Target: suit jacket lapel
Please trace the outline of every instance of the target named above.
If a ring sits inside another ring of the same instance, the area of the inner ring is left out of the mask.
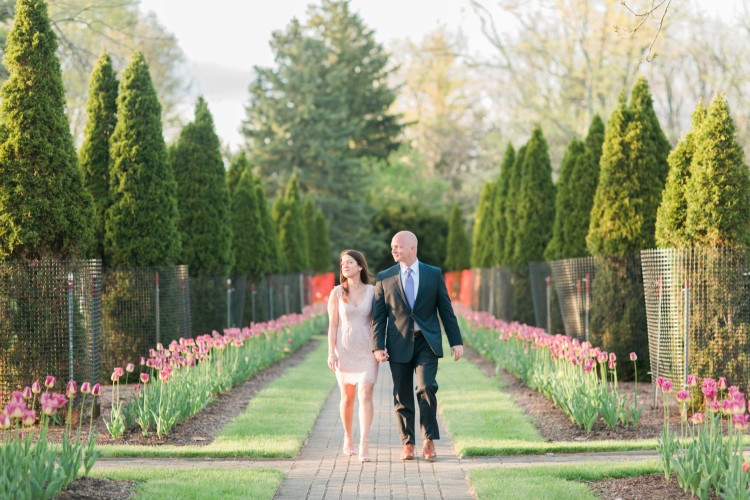
[[[415,300],[415,308],[420,301],[420,297],[424,296],[423,292],[427,286],[426,282],[427,278],[425,271],[425,267],[421,261],[419,264],[419,284]]]

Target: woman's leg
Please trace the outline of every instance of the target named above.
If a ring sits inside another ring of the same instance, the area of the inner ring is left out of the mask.
[[[343,449],[345,453],[353,454],[354,450],[353,437],[352,432],[353,412],[356,394],[356,385],[341,383],[340,386],[341,397],[340,406],[340,414],[345,433]]]
[[[369,446],[368,448],[370,428],[373,418],[373,384],[365,381],[359,383],[359,415],[360,437],[360,460],[369,460]]]

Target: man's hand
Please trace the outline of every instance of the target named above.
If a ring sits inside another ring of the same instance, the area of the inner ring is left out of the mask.
[[[451,347],[451,353],[454,357],[454,361],[457,361],[461,359],[463,355],[463,346],[461,345],[456,345]]]
[[[380,363],[384,362],[388,360],[388,355],[386,350],[375,350],[374,353],[375,359]]]

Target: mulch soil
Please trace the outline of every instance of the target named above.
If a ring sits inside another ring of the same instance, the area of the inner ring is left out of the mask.
[[[637,386],[639,404],[644,408],[637,426],[621,426],[611,429],[598,422],[589,433],[575,425],[552,403],[535,390],[530,389],[518,379],[503,370],[497,371],[495,365],[467,347],[465,353],[466,360],[478,366],[488,377],[500,377],[505,384],[505,389],[535,424],[541,435],[548,441],[584,441],[645,439],[658,437],[663,426],[664,412],[661,398],[655,407],[653,385],[640,382]],[[287,369],[299,363],[316,345],[312,342],[259,373],[248,381],[221,395],[204,410],[186,422],[177,425],[166,438],[157,440],[155,436],[143,437],[138,430],[129,431],[117,441],[110,437],[100,417],[96,429],[99,444],[111,443],[155,446],[168,445],[209,445],[223,426],[242,412],[255,394]],[[672,500],[691,498],[690,494],[682,491],[673,477],[666,482],[662,473],[631,478],[615,479],[588,483],[603,499],[659,499]],[[95,478],[80,478],[55,497],[61,499],[129,498],[134,484],[130,481],[117,481]],[[108,418],[112,402],[111,387],[103,388],[101,398],[101,414]],[[621,394],[632,395],[636,387],[633,382],[619,382]],[[670,426],[679,429],[679,417],[675,407],[670,407]],[[127,394],[132,388],[121,388],[121,394]]]

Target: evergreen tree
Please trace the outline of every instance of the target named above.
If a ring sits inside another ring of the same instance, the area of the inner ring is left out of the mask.
[[[221,155],[219,138],[216,134],[213,118],[204,99],[200,97],[196,104],[194,121],[183,128],[173,152],[170,156],[170,161],[177,185],[177,197],[180,220],[179,225],[182,243],[181,263],[188,264],[191,276],[227,276],[231,268],[233,259],[229,215],[229,197],[225,169]]]
[[[513,262],[519,264],[525,264],[529,262],[543,260],[544,256],[544,251],[551,237],[552,225],[555,216],[554,209],[555,190],[551,176],[552,172],[547,143],[540,127],[536,127],[527,145],[520,188],[518,194],[518,236],[515,241],[514,257]]]
[[[470,244],[465,229],[460,209],[457,202],[453,204],[449,220],[445,266],[446,270],[451,271],[461,270],[470,268]]]
[[[263,258],[264,266],[269,274],[284,273],[287,268],[285,260],[279,243],[278,234],[275,223],[268,208],[268,203],[265,196],[265,192],[261,184],[260,179],[256,178],[255,187],[258,206],[263,229]]]
[[[495,223],[494,264],[499,265],[504,264],[505,242],[507,231],[507,221],[505,215],[506,211],[507,201],[510,195],[510,184],[513,167],[515,160],[515,151],[511,143],[509,143],[506,150],[501,166],[495,194],[494,212],[493,217]]]
[[[505,241],[503,247],[503,252],[502,263],[510,265],[514,264],[516,240],[518,231],[517,206],[519,202],[519,194],[523,172],[523,167],[527,146],[523,145],[518,151],[515,157],[508,182],[509,187],[505,202],[505,214],[506,228]]]
[[[574,203],[579,194],[573,191],[573,173],[578,163],[585,161],[585,147],[582,141],[574,139],[569,144],[562,161],[555,199],[555,217],[553,225],[552,236],[544,254],[546,260],[555,260],[576,257],[578,256],[568,254],[570,241],[566,232],[569,220],[578,215],[573,213]]]
[[[268,271],[264,256],[265,234],[255,181],[248,168],[240,173],[239,178],[231,194],[230,216],[232,235],[232,246],[235,257],[234,276],[246,276],[252,282],[258,282]]]
[[[368,173],[361,162],[364,157],[387,158],[389,153],[397,148],[402,126],[389,110],[397,94],[389,81],[392,71],[388,64],[388,55],[358,15],[350,11],[349,1],[326,0],[312,8],[306,25],[294,19],[283,32],[276,32],[271,43],[276,63],[276,68],[258,68],[256,80],[250,85],[250,99],[243,131],[252,154],[252,161],[264,179],[274,179],[269,184],[270,192],[277,192],[293,171],[298,171],[301,189],[315,196],[317,205],[329,219],[338,221],[330,229],[333,246],[343,248],[355,241],[360,242],[367,254],[372,237],[369,228],[374,211],[365,201]]]
[[[302,209],[304,222],[303,225],[303,229],[305,233],[306,251],[308,258],[308,263],[311,265],[314,260],[313,251],[313,241],[315,237],[314,228],[314,219],[316,210],[313,203],[312,197],[309,193],[305,198]]]
[[[482,186],[474,224],[472,249],[471,258],[471,264],[473,268],[487,268],[492,267],[494,251],[493,247],[495,240],[494,236],[495,230],[492,211],[495,188],[495,183],[491,182],[486,182]]]
[[[49,20],[46,3],[42,0],[17,0],[15,21],[7,39],[5,64],[10,74],[0,90],[0,258],[35,259],[52,257],[61,259],[76,258],[88,251],[93,240],[94,224],[93,199],[84,186],[65,110],[65,97],[59,62],[56,55],[57,42]]]
[[[331,269],[332,264],[331,257],[331,244],[329,236],[329,231],[328,224],[323,213],[317,209],[314,214],[313,229],[311,233],[316,236],[310,239],[311,243],[311,260],[310,265],[314,271],[319,273],[326,272]]]
[[[105,251],[111,265],[117,267],[139,267],[174,264],[178,262],[181,250],[175,180],[167,159],[167,153],[162,131],[161,110],[150,76],[148,66],[141,52],[135,52],[122,74],[117,101],[117,123],[111,139],[110,193],[112,200],[105,224]]]
[[[543,260],[543,255],[551,237],[555,209],[554,205],[555,193],[551,175],[552,171],[548,151],[547,143],[540,127],[536,127],[527,143],[519,191],[516,198],[517,202],[514,255],[512,261],[514,265],[513,318],[524,324],[535,324],[535,319],[528,262]]]
[[[686,190],[690,174],[690,167],[695,150],[695,133],[706,114],[706,110],[701,102],[693,113],[693,130],[687,133],[670,154],[668,158],[669,170],[660,206],[657,212],[655,241],[659,248],[681,248],[690,246],[685,226],[687,210]]]
[[[747,165],[743,162],[743,151],[736,138],[736,130],[725,97],[720,94],[710,105],[703,120],[695,132],[695,147],[690,168],[690,174],[686,188],[687,213],[685,223],[685,231],[692,247],[750,246],[750,176]]]
[[[247,171],[252,174],[247,156],[244,151],[241,151],[234,156],[230,162],[230,164],[226,174],[226,180],[229,194],[231,198],[231,194],[238,184],[243,173]]]
[[[117,92],[118,84],[110,55],[106,51],[99,59],[91,75],[86,109],[87,119],[83,143],[79,152],[79,161],[87,189],[93,196],[95,211],[95,231],[93,256],[104,259],[104,239],[106,211],[110,203],[109,189],[110,139],[117,121]],[[108,266],[105,260],[102,265]]]
[[[299,182],[296,173],[290,179],[282,202],[276,206],[282,208],[275,213],[278,230],[279,243],[287,265],[287,272],[301,272],[309,268],[307,236],[304,224],[304,218],[300,196]]]

